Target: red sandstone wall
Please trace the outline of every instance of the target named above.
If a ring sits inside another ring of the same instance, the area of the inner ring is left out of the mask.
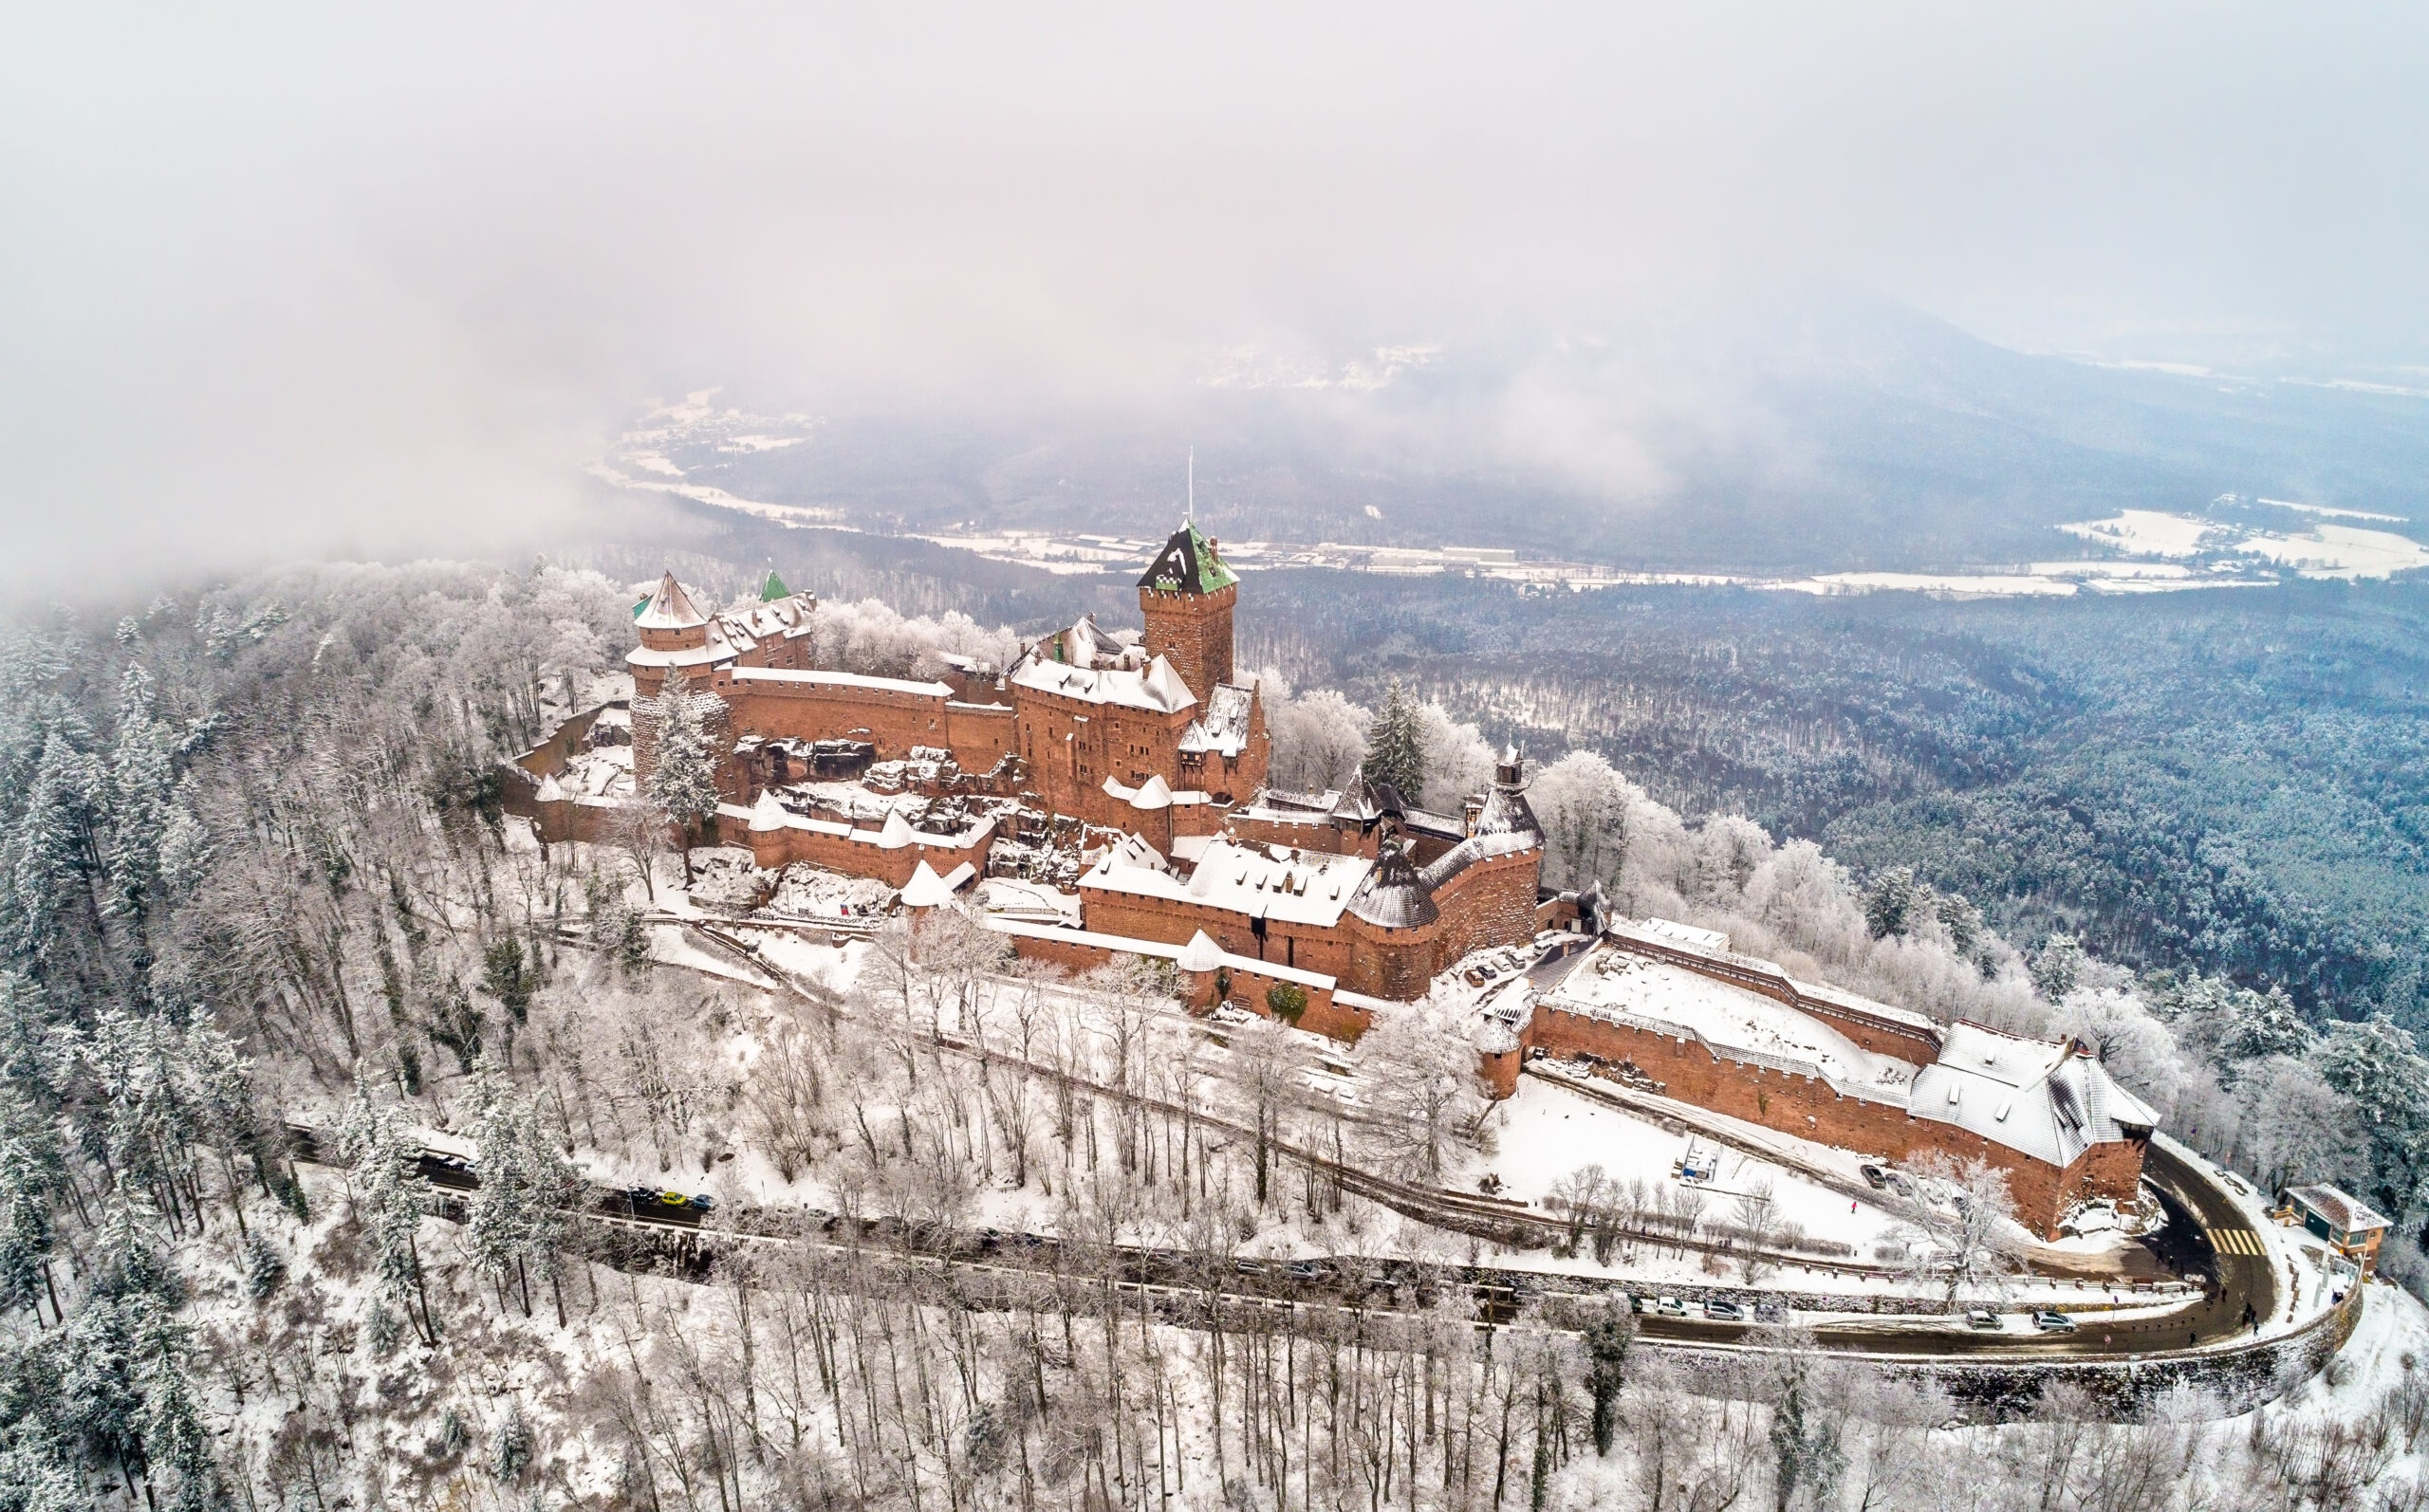
[[[846,876],[876,878],[898,889],[907,883],[922,858],[940,876],[966,862],[984,875],[996,832],[990,827],[973,844],[957,846],[935,837],[921,837],[912,844],[894,849],[817,830],[791,826],[772,831],[751,831],[747,819],[722,813],[717,817],[721,843],[751,848],[757,865],[772,869],[801,861]]]
[[[967,772],[984,773],[992,769],[1003,755],[1015,752],[1018,747],[1016,717],[1011,706],[981,705],[949,702],[946,707],[947,745],[960,767]]]
[[[1362,855],[1371,859],[1378,856],[1381,828],[1363,830],[1354,826],[1338,826],[1328,821],[1306,823],[1252,820],[1234,812],[1228,828],[1246,844],[1278,845],[1322,855]]]
[[[1296,984],[1308,994],[1308,1002],[1299,1020],[1299,1027],[1351,1044],[1372,1024],[1366,1011],[1336,1002],[1331,988]],[[1024,935],[1012,937],[1016,954],[1024,958],[1050,962],[1076,975],[1107,964],[1116,952],[1106,948],[1077,941]],[[1272,1017],[1266,1002],[1266,993],[1284,979],[1256,971],[1252,968],[1229,966],[1229,1001],[1269,1018]]]
[[[1541,852],[1530,850],[1476,862],[1437,891],[1434,898],[1444,924],[1437,970],[1476,949],[1522,943],[1533,937]]]
[[[867,741],[878,747],[881,759],[899,759],[913,746],[947,747],[951,740],[944,696],[827,685],[741,682],[720,676],[713,689],[730,704],[735,728],[765,737],[804,739],[848,738]],[[992,765],[992,756],[977,765],[981,770]]]
[[[1721,1060],[1701,1043],[1659,1035],[1542,1004],[1535,1009],[1526,1041],[1557,1056],[1586,1052],[1608,1060],[1627,1060],[1666,1086],[1666,1097],[1773,1129],[1893,1161],[1904,1161],[1925,1150],[1939,1150],[1958,1158],[1980,1156],[2007,1171],[2020,1220],[2046,1237],[2054,1237],[2058,1216],[2073,1200],[2090,1194],[2130,1199],[2139,1188],[2142,1151],[2138,1142],[2099,1145],[2064,1171],[1946,1124],[1912,1117],[1902,1108],[1843,1096],[1821,1080]]]

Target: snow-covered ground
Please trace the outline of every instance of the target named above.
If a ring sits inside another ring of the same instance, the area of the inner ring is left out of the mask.
[[[1716,1047],[1735,1047],[1813,1064],[1837,1082],[1901,1095],[1913,1079],[1914,1067],[1895,1058],[1867,1051],[1829,1025],[1771,999],[1681,968],[1605,946],[1567,974],[1559,990],[1559,997],[1690,1029]]]
[[[1651,1120],[1597,1102],[1548,1078],[1521,1077],[1516,1094],[1497,1106],[1485,1125],[1494,1143],[1493,1154],[1471,1157],[1477,1176],[1489,1172],[1501,1178],[1500,1194],[1539,1205],[1556,1184],[1583,1166],[1599,1165],[1611,1179],[1680,1186],[1673,1171],[1694,1135],[1671,1133]],[[1743,1151],[1722,1149],[1714,1179],[1686,1188],[1703,1199],[1708,1215],[1726,1219],[1739,1194],[1769,1188],[1777,1215],[1811,1235],[1854,1245],[1858,1261],[1869,1260],[1868,1248],[1892,1235],[1900,1221],[1882,1209],[1855,1201]],[[1700,1150],[1713,1150],[1716,1142],[1707,1136],[1698,1141]]]

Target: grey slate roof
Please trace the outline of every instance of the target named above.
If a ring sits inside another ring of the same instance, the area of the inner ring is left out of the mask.
[[[1387,929],[1416,929],[1434,922],[1439,914],[1429,890],[1399,843],[1385,842],[1374,867],[1349,902],[1348,913],[1367,922]]]

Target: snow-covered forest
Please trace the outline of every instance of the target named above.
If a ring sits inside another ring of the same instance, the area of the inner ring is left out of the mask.
[[[590,696],[628,642],[630,591],[591,572],[427,565],[298,568],[99,618],[63,610],[12,628],[0,649],[0,1053],[8,1189],[0,1222],[0,1507],[1095,1507],[2420,1508],[2429,1338],[2373,1301],[2367,1357],[2274,1407],[2228,1421],[2191,1396],[2118,1425],[2061,1390],[2008,1425],[1964,1428],[1946,1395],[1840,1364],[1790,1331],[1732,1368],[1678,1364],[1637,1341],[1624,1308],[1534,1307],[1488,1328],[1386,1259],[1475,1260],[1475,1241],[1420,1228],[1326,1178],[1309,1152],[1417,1179],[1437,1171],[1475,1094],[1415,1011],[1376,1030],[1378,1107],[1355,1123],[1300,1093],[1289,1037],[1252,1025],[1215,1056],[1159,1013],[1153,973],[1109,971],[1074,981],[1010,963],[983,930],[877,931],[828,989],[773,992],[692,959],[647,910],[682,873],[652,845],[544,846],[502,810],[498,765]],[[1534,752],[1530,778],[1552,884],[1601,888],[1616,908],[1726,931],[1736,950],[1935,1017],[2083,1038],[2192,1145],[2265,1185],[2290,1173],[2345,1182],[2401,1220],[2385,1266],[2416,1286],[2429,1155],[2429,1069],[2408,1033],[2383,1020],[2317,1027],[2287,1000],[2193,973],[2121,969],[2060,934],[2017,950],[1968,901],[1887,867],[1860,886],[1821,849],[1729,814],[1681,817],[1591,751]],[[1403,689],[1376,710],[1267,678],[1278,784],[1337,786],[1379,758],[1396,784],[1446,809],[1489,778],[1494,753],[1478,729]],[[818,1197],[834,1224],[771,1207],[707,1270],[576,1212],[584,1180],[710,1192],[745,1169]],[[1010,634],[856,603],[820,609],[819,655],[855,672],[927,672],[938,651],[1009,660]],[[1227,1282],[1302,1240],[1405,1282],[1329,1306],[1263,1307]],[[969,1266],[943,1242],[1019,1215],[1058,1238],[1049,1261]],[[478,1162],[479,1190],[451,1208],[402,1171],[428,1134]],[[1118,1285],[1117,1245],[1165,1251],[1182,1282],[1157,1296]],[[288,1119],[322,1131],[317,1163],[297,1160]]]

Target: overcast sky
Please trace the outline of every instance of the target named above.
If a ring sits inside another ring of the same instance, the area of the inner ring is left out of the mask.
[[[1100,403],[1188,378],[1237,345],[1323,353],[1565,330],[1788,283],[1874,289],[2012,346],[2142,358],[2429,365],[2429,9],[2408,5],[1673,5],[1669,7],[1266,9],[811,8],[13,8],[0,67],[0,426],[10,574],[97,575],[298,549],[480,551],[570,507],[577,469],[644,398],[717,382],[773,406],[1050,398]]]

